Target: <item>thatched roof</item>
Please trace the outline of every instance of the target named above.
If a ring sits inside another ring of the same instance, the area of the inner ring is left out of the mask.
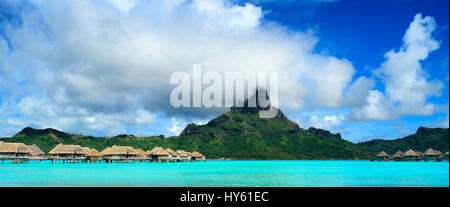
[[[149,155],[160,156],[168,156],[169,154],[169,152],[168,152],[164,149],[160,147],[156,147],[154,148],[148,152]]]
[[[79,145],[64,145],[60,143],[52,149],[49,153],[50,154],[87,154],[88,152],[87,150]]]
[[[107,152],[109,151],[110,147],[105,148],[102,152],[101,150],[100,154],[103,155]]]
[[[97,150],[93,148],[94,149],[90,149],[89,153],[86,155],[89,157],[100,157],[101,155],[101,153],[97,151]]]
[[[86,154],[88,154],[93,150],[91,148],[87,147],[82,147],[80,148],[84,151],[82,152],[86,152]]]
[[[113,145],[113,146],[102,151],[102,155],[138,155],[138,153],[133,147],[129,146],[119,146]]]
[[[434,151],[432,148],[428,148],[424,153],[425,155],[431,153],[435,152]]]
[[[27,145],[28,148],[32,150],[32,153],[30,153],[34,156],[44,155],[45,153],[35,144],[31,145]]]
[[[159,148],[161,148],[157,146],[152,149],[147,151],[146,153],[149,155],[150,155]]]
[[[401,158],[405,153],[399,150],[400,151],[398,151],[391,157],[396,158]]]
[[[26,145],[22,143],[10,143],[2,142],[0,145],[0,152],[7,153],[32,153],[32,150]]]
[[[411,157],[416,157],[421,156],[421,152],[416,152],[410,149],[411,150],[406,151],[404,155],[404,156]]]
[[[377,157],[384,157],[382,158],[390,157],[386,152],[382,151],[375,156]]]
[[[434,149],[430,148],[423,153],[423,154],[427,156],[441,156],[442,154],[441,152],[437,150],[432,150]]]
[[[190,157],[190,155],[188,155],[188,153],[186,151],[182,150],[177,150],[176,153],[181,157]]]
[[[205,156],[200,153],[196,151],[195,151],[191,153],[191,157],[196,158],[202,158]]]
[[[151,155],[153,152],[154,151],[159,147],[155,147],[152,149],[147,151],[146,153],[149,155]]]
[[[148,156],[146,152],[144,150],[140,149],[136,149],[137,152],[139,156],[143,157],[147,157]]]
[[[169,148],[167,148],[166,151],[173,156],[178,156],[178,154],[176,152]]]

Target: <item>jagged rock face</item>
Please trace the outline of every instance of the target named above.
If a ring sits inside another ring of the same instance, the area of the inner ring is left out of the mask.
[[[326,130],[314,128],[315,127],[311,127],[306,131],[308,131],[313,134],[320,136],[331,136],[332,134],[331,132]]]
[[[433,130],[430,128],[422,127],[422,126],[418,128],[416,132],[416,134],[425,134]]]
[[[198,126],[196,124],[192,123],[191,123],[189,124],[188,124],[184,130],[180,133],[180,136],[186,136],[190,135],[197,130]]]
[[[230,111],[222,114],[216,118],[211,120],[205,125],[199,126],[192,123],[186,126],[186,127],[180,134],[181,137],[186,136],[195,135],[208,128],[213,128],[229,134],[245,134],[249,132],[244,126],[254,126],[258,125],[259,128],[255,131],[264,130],[261,123],[267,123],[263,120],[275,121],[285,128],[283,129],[286,134],[297,134],[301,129],[297,124],[291,121],[276,107],[277,112],[276,116],[270,119],[260,118],[259,113],[264,110],[268,110],[271,106],[268,94],[263,88],[260,94],[265,94],[266,98],[262,100],[258,100],[258,91],[251,97],[245,101],[243,107],[239,107],[235,106],[231,107]],[[264,104],[260,103],[264,102]]]
[[[249,112],[252,113],[257,113],[261,110],[268,110],[271,104],[270,99],[266,90],[264,89],[259,89],[255,91],[255,92],[251,97],[244,101],[243,107],[241,107],[233,106],[232,109],[243,113]],[[259,94],[265,94],[265,98],[259,99]]]
[[[231,107],[230,111],[235,111],[241,113],[245,113],[256,114],[260,112],[261,111],[265,111],[269,110],[271,106],[273,107],[275,106],[271,105],[270,98],[266,90],[264,89],[257,89],[254,94],[244,102],[244,106],[242,107],[235,106]],[[276,116],[272,119],[284,120],[287,120],[287,118],[282,111],[275,107],[278,111]],[[265,98],[259,99],[259,94],[265,94]]]
[[[324,136],[326,137],[331,136],[335,136],[341,138],[341,135],[339,133],[335,134],[334,134],[329,131],[325,130],[312,127],[311,127],[306,131],[310,131],[309,132],[318,136]]]

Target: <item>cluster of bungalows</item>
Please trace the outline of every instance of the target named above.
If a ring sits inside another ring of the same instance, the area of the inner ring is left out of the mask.
[[[150,159],[154,160],[163,161],[179,161],[183,162],[188,161],[194,161],[205,160],[205,156],[200,153],[196,151],[192,152],[187,152],[183,150],[179,150],[175,151],[169,148],[165,149],[164,149],[160,147],[155,147],[151,150],[147,151],[148,156],[150,156]]]
[[[64,145],[60,143],[60,144],[56,145],[48,154],[51,155],[47,158],[53,162],[60,160],[63,162],[70,162],[74,163],[79,162],[90,162],[94,163],[101,160],[101,155],[96,149],[92,149],[87,147],[83,147],[79,145]]]
[[[379,161],[448,161],[449,152],[443,153],[440,152],[440,151],[429,148],[429,149],[422,153],[422,152],[411,150],[411,149],[405,152],[400,151],[400,150],[395,153],[391,156],[387,153],[383,151],[382,151],[375,156],[374,160]]]
[[[57,144],[47,155],[36,145],[26,145],[22,143],[12,143],[0,142],[0,159],[3,163],[4,160],[11,160],[12,163],[28,163],[29,160],[37,160],[41,163],[41,160],[49,160],[53,163],[59,161],[70,163],[85,163],[89,162],[91,163],[104,162],[108,163],[117,162],[180,162],[206,160],[205,156],[198,152],[187,152],[183,150],[177,150],[175,151],[169,148],[165,149],[160,147],[155,147],[151,150],[147,151],[140,149],[136,149],[130,146],[118,146],[114,145],[106,148],[100,152],[95,149],[78,145],[71,145]]]
[[[39,160],[39,163],[42,159],[46,159],[44,156],[44,152],[36,145],[35,144],[31,145],[26,145],[23,143],[9,143],[1,141],[0,142],[0,159],[2,163],[6,160],[11,160],[12,163],[26,163],[30,161],[28,160]]]
[[[93,162],[103,161],[107,163],[118,162],[145,162],[149,161],[160,162],[171,162],[188,161],[205,160],[205,156],[200,153],[195,151],[191,153],[180,150],[175,151],[169,148],[165,149],[160,147],[155,147],[151,150],[147,151],[140,149],[136,149],[130,146],[119,146],[115,145],[105,148],[103,151],[99,152],[97,150],[79,146],[80,145],[65,145],[59,144],[48,154],[56,156],[57,159],[68,160],[81,160]],[[70,154],[66,153],[70,152]]]

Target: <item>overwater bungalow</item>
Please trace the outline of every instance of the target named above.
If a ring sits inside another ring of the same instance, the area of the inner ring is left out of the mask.
[[[387,152],[382,151],[376,155],[375,160],[380,161],[389,161],[390,157],[391,156],[386,153]]]
[[[404,152],[403,152],[399,150],[400,151],[398,151],[395,153],[394,154],[392,157],[393,160],[397,161],[401,161],[402,159],[403,154],[404,156]]]
[[[36,144],[32,144],[34,145],[27,145],[28,148],[32,150],[32,151],[31,155],[34,156],[41,156],[45,154]]]
[[[89,153],[85,156],[87,156],[87,160],[91,162],[92,163],[97,163],[97,161],[101,161],[102,160],[102,156],[100,152],[99,153],[96,149],[92,148],[94,149],[90,149]]]
[[[92,149],[88,147],[82,147],[82,149],[87,155]]]
[[[147,152],[149,156],[151,156],[152,159],[157,160],[164,160],[166,161],[170,159],[171,158],[171,154],[164,149],[160,147],[154,147],[153,149],[148,152]]]
[[[416,152],[410,149],[411,150],[406,151],[404,155],[402,157],[403,160],[408,161],[418,161],[420,158],[422,153],[420,152]]]
[[[87,159],[86,155],[89,153],[89,148],[85,148],[80,146],[81,145],[64,145],[60,143],[60,144],[56,145],[49,153],[51,156],[49,159],[53,160],[51,161],[57,160],[70,161],[74,162]]]
[[[149,159],[149,157],[145,151],[141,149],[136,149],[136,150],[138,153],[138,158],[140,161],[144,161]]]
[[[31,150],[32,150],[31,156],[30,159],[34,160],[38,160],[40,162],[42,160],[46,159],[45,154],[36,144],[32,144],[34,145],[27,145],[27,147]]]
[[[119,162],[124,161],[128,162],[130,160],[137,160],[138,158],[138,153],[133,147],[129,146],[118,146],[114,145],[111,147],[109,147],[102,151],[101,153],[106,162],[117,161],[115,162],[121,161]]]
[[[417,155],[419,158],[419,159],[423,156],[423,152],[417,151],[415,151]]]
[[[442,159],[442,160],[447,161],[448,161],[449,157],[449,152],[447,152],[443,154]]]
[[[188,154],[186,151],[182,150],[177,150],[176,152],[179,156],[179,160],[182,161],[189,161],[191,160],[191,156],[189,155]]]
[[[191,158],[193,160],[206,160],[204,155],[196,151],[194,151],[193,153],[192,151]]]
[[[169,148],[167,148],[166,151],[171,155],[171,159],[175,161],[178,161],[180,159],[180,155],[171,149]]]
[[[6,160],[10,160],[15,163],[28,162],[28,161],[31,156],[32,150],[28,148],[26,144],[20,143],[14,143],[0,142],[0,158],[2,163]]]
[[[442,155],[442,153],[441,152],[437,150],[432,150],[434,149],[430,148],[424,152],[422,158],[425,161],[439,161],[441,159]]]
[[[106,148],[102,151],[100,153],[103,157],[103,153],[104,154],[111,148],[109,147]]]

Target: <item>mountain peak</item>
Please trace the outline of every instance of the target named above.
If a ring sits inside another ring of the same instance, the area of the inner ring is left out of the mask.
[[[425,127],[421,126],[417,129],[416,133],[423,133],[430,130],[430,128]]]
[[[334,134],[327,130],[311,127],[306,131],[310,131],[309,132],[318,136],[326,136],[324,137],[335,136],[341,138],[341,135],[339,133],[335,134]]]
[[[293,134],[297,133],[301,130],[297,123],[290,121],[278,108],[271,105],[269,95],[265,89],[257,89],[251,97],[244,101],[243,107],[234,105],[229,112],[224,113],[217,117],[211,120],[205,125],[188,124],[180,134],[181,137],[196,135],[209,131],[208,132],[210,137],[220,136],[225,137],[233,136],[239,134],[245,134],[259,131],[260,130],[267,130],[262,126],[270,124],[273,125],[271,130],[278,130],[288,134]],[[259,113],[262,111],[274,110],[275,108],[277,114],[272,118],[262,118]],[[265,95],[265,98],[259,99],[259,95]],[[216,130],[208,131],[214,128]],[[217,134],[221,132],[221,135]]]
[[[245,100],[243,106],[239,106],[233,105],[235,106],[231,107],[230,111],[233,111],[241,113],[256,114],[260,112],[261,111],[267,111],[271,108],[269,107],[273,107],[277,110],[278,110],[277,114],[274,118],[274,119],[287,120],[287,118],[280,109],[277,108],[271,104],[269,95],[266,89],[262,88],[256,90],[254,94],[249,98]],[[259,96],[260,94],[264,94],[265,98],[260,99]]]
[[[193,123],[189,123],[191,124],[188,124],[185,128],[180,134],[180,136],[186,135],[190,135],[191,134],[197,130],[199,126]]]
[[[58,130],[56,129],[51,128],[41,129],[37,129],[30,127],[26,127],[23,129],[15,135],[13,136],[16,137],[24,136],[39,135],[50,134],[50,133],[58,135],[66,135],[66,133]]]

